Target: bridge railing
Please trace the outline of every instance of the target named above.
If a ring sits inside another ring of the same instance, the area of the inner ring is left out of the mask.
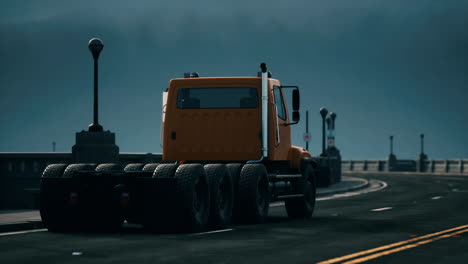
[[[72,157],[71,153],[0,153],[0,209],[33,208],[37,206],[33,198],[33,192],[39,188],[41,174],[47,165],[55,163],[71,163]],[[448,160],[425,160],[421,161],[409,160],[342,160],[342,171],[417,171],[420,165],[419,171],[425,172],[448,173],[468,173],[468,159],[450,159]],[[161,154],[147,153],[120,153],[120,164],[124,166],[130,163],[148,163],[161,161]]]
[[[468,159],[448,159],[446,160],[425,160],[421,161],[415,160],[398,160],[394,161],[388,160],[342,160],[342,171],[403,171],[414,172],[418,171],[420,172],[443,173],[468,173]],[[418,170],[419,163],[421,163],[420,169]]]

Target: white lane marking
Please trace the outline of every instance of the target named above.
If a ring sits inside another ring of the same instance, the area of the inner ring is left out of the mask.
[[[370,189],[365,189],[358,191],[340,194],[337,194],[329,196],[317,198],[316,201],[321,201],[335,199],[340,198],[353,196],[363,194],[372,192],[379,191],[389,186],[388,185],[386,182],[376,180],[372,180],[377,184],[380,184],[380,187],[373,189],[370,186]],[[372,186],[374,184],[370,185]]]
[[[380,208],[369,210],[375,212],[390,210],[394,208],[392,207],[382,207],[384,208]]]
[[[75,256],[80,256],[84,253],[80,252],[73,252],[72,255]]]
[[[380,185],[380,187],[373,189],[365,189],[358,191],[332,195],[318,198],[317,197],[316,201],[321,201],[335,199],[340,198],[353,196],[372,192],[379,191],[389,186],[386,182],[376,180],[372,180],[376,182],[375,183]],[[275,202],[270,204],[270,207],[279,207],[284,206],[284,202]]]
[[[268,206],[271,207],[277,207],[284,206],[284,202],[275,202],[273,203],[272,203]]]
[[[13,232],[4,233],[0,233],[0,236],[14,235],[21,234],[37,232],[40,232],[47,231],[47,229],[36,229],[32,230],[29,230]]]
[[[467,190],[466,190],[452,189],[453,192],[459,192],[464,193],[468,192]]]
[[[442,196],[437,196],[430,198],[433,200],[437,200],[443,198]]]
[[[217,230],[205,232],[198,233],[188,235],[190,236],[196,236],[200,235],[209,234],[217,233],[226,232],[232,231],[235,229],[225,229],[221,230]]]

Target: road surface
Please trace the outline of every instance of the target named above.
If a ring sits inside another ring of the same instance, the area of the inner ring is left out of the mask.
[[[275,203],[270,209],[270,217],[268,223],[260,225],[233,225],[230,229],[207,233],[193,234],[146,234],[139,228],[125,228],[119,233],[84,233],[66,234],[52,233],[40,230],[32,232],[6,233],[0,234],[0,263],[207,263],[305,263],[309,264],[356,263],[468,263],[468,176],[441,176],[366,174],[378,191],[340,195],[324,198],[317,202],[313,219],[303,220],[291,220],[287,218],[284,207]],[[378,181],[385,182],[388,186],[381,186]]]

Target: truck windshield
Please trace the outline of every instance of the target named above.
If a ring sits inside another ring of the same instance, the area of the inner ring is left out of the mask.
[[[235,108],[256,108],[258,105],[258,96],[256,88],[242,87],[238,88],[234,87],[216,87],[214,88],[183,88],[178,90],[177,101],[177,108],[182,109],[192,109]]]

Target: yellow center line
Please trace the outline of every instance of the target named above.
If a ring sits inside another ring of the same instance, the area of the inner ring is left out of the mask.
[[[430,234],[395,243],[363,251],[328,260],[319,262],[316,264],[330,264],[339,262],[357,257],[384,250],[392,248],[420,240],[436,236],[454,231],[461,229],[468,228],[468,225],[464,225],[462,226],[456,227],[451,229],[445,230]]]
[[[452,237],[459,234],[463,233],[468,232],[468,229],[464,229],[466,230],[463,230],[448,234],[444,235],[434,238],[417,242],[415,243],[385,251],[375,254],[360,258],[345,262],[342,264],[355,264],[363,262],[394,253],[412,248],[425,244],[439,240],[445,238]]]

